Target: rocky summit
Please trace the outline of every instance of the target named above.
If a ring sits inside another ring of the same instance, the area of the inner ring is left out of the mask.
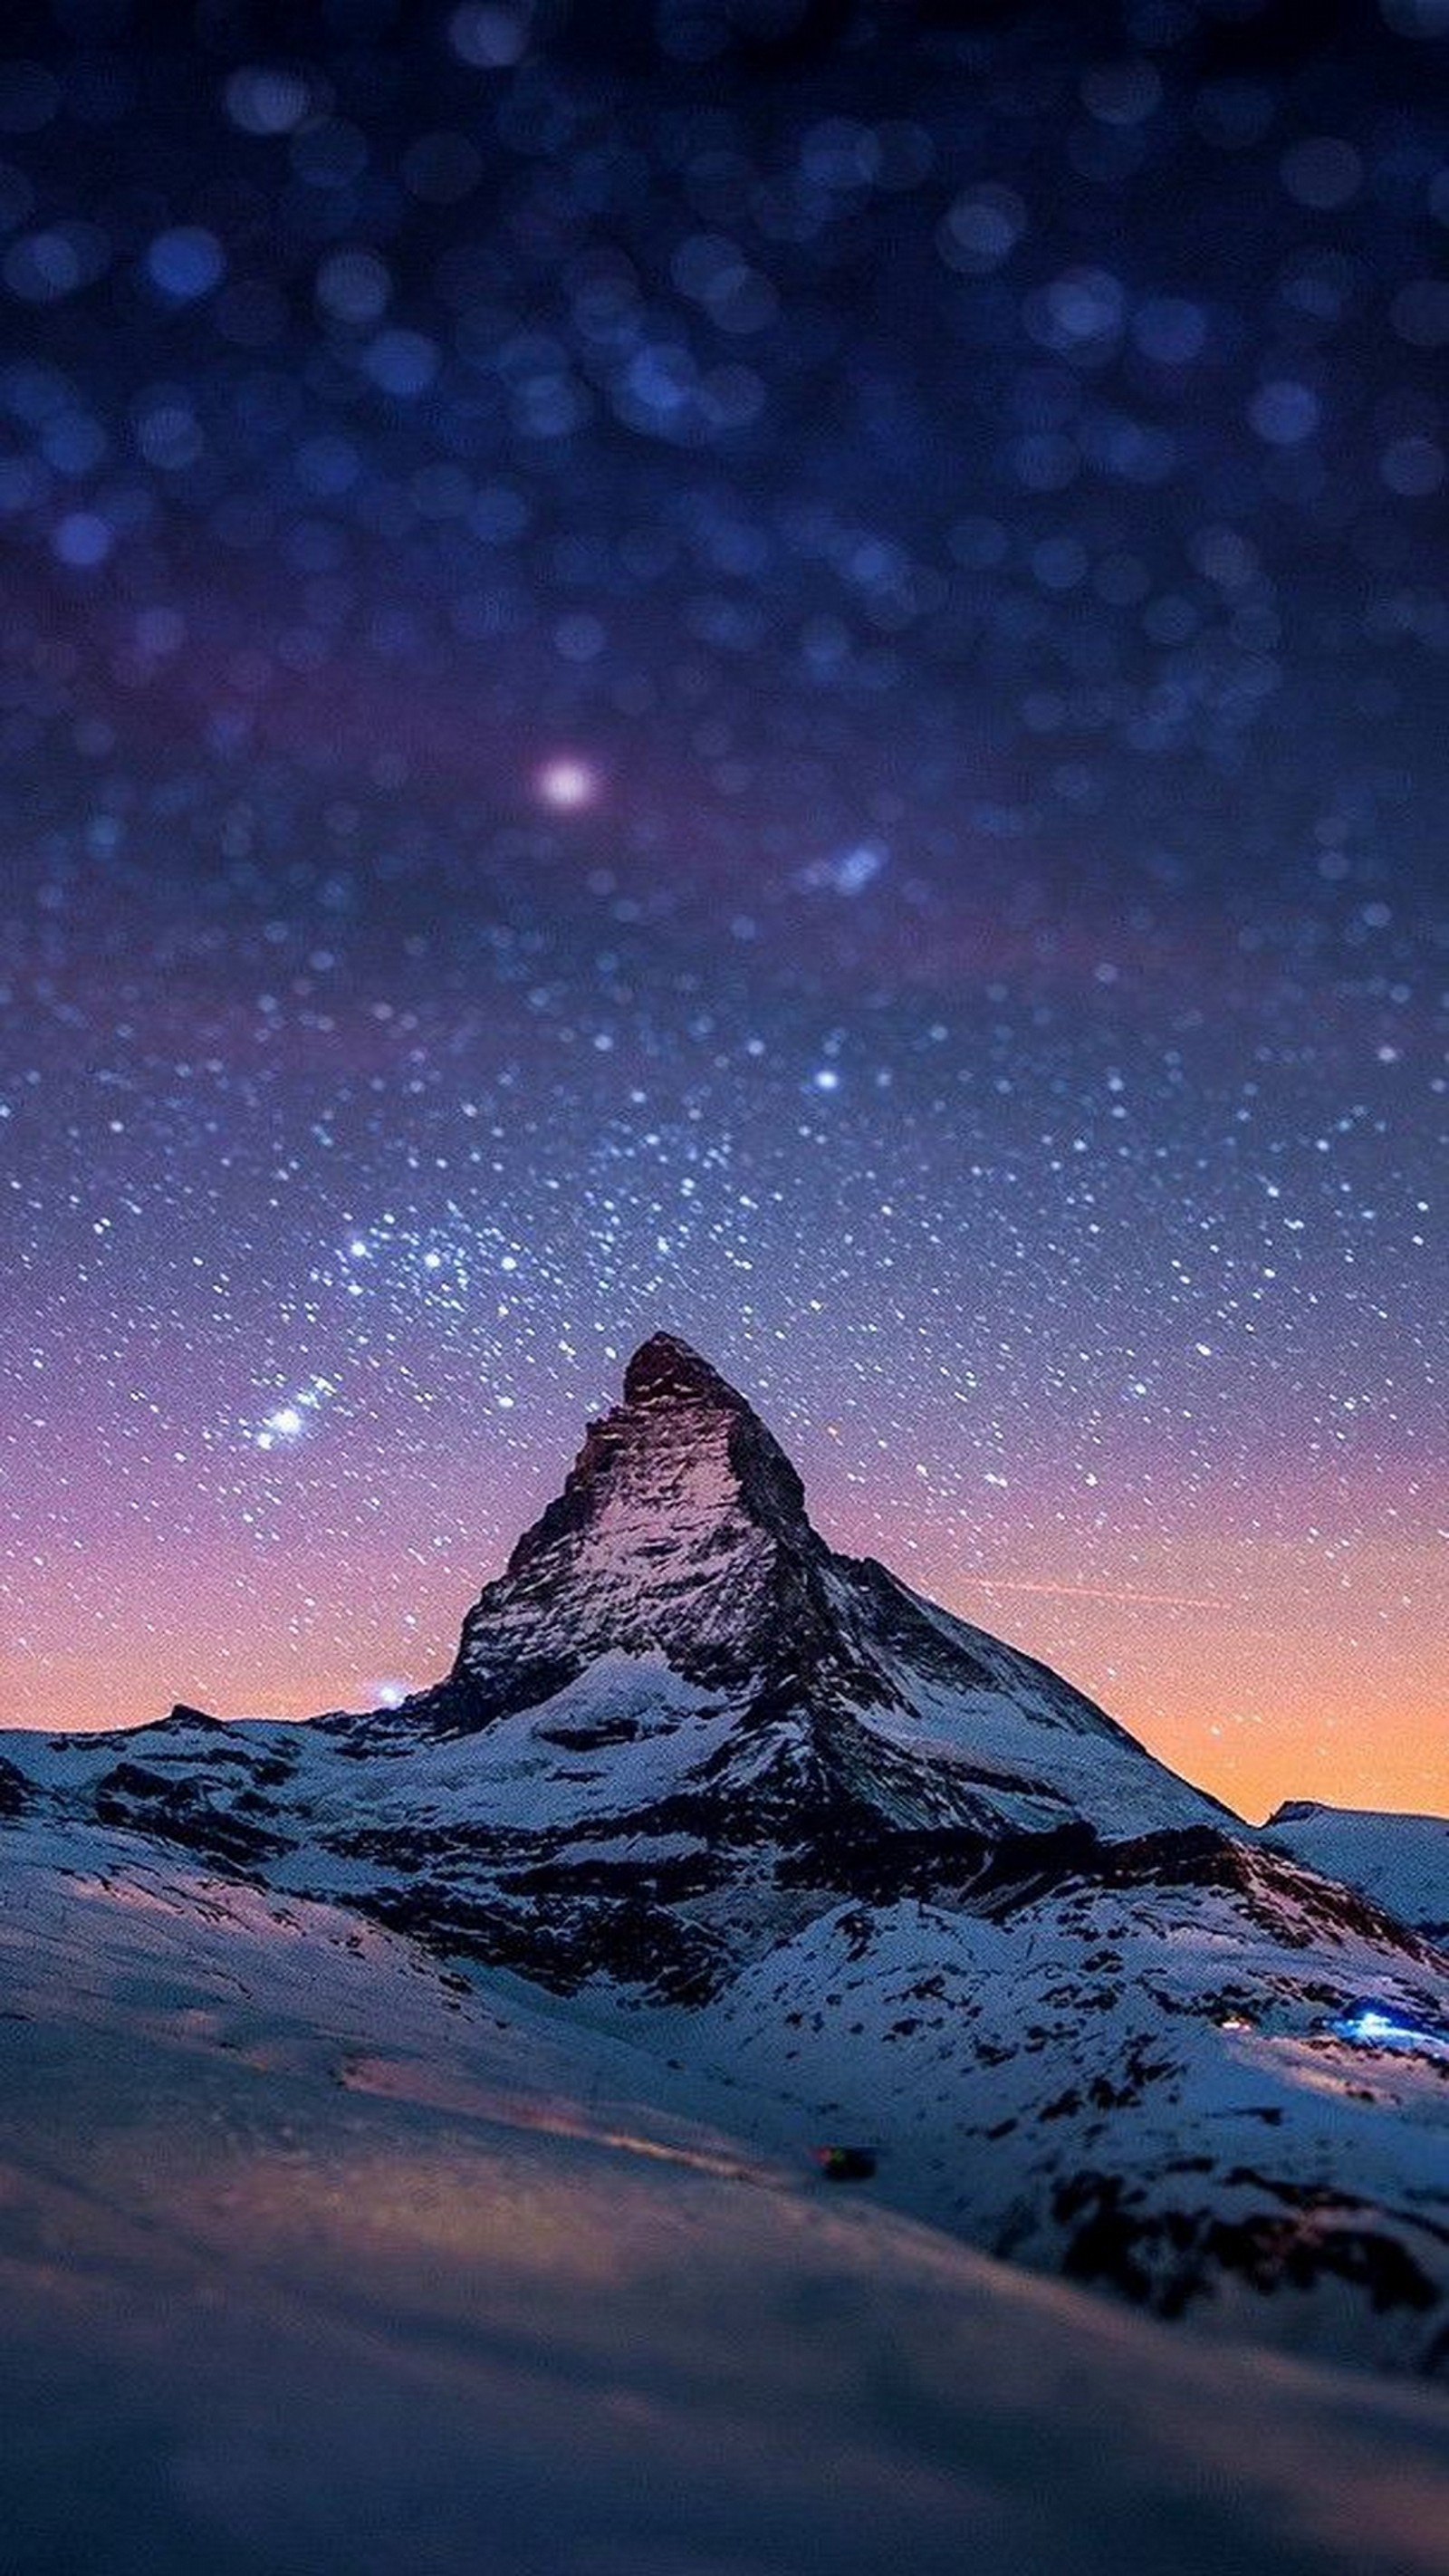
[[[166,1849],[202,1876],[343,1907],[410,1937],[476,1987],[505,1972],[702,2082],[733,2087],[777,2148],[844,2134],[896,2205],[1003,2255],[1105,2286],[1147,2305],[1403,2368],[1449,2369],[1449,2234],[1441,2194],[1449,2096],[1449,1963],[1433,1937],[1448,1915],[1435,1820],[1396,1835],[1361,1817],[1334,1831],[1300,1808],[1257,1832],[1166,1768],[1090,1700],[1038,1662],[920,1597],[879,1563],[838,1554],[812,1526],[797,1471],[745,1397],[675,1335],[656,1334],[630,1360],[619,1403],[592,1425],[561,1491],[468,1612],[452,1670],[398,1707],[292,1723],[222,1722],[191,1706],[121,1736],[10,1734],[0,1744],[0,1839],[102,1836],[111,1874]]]
[[[571,1787],[606,1785],[716,1839],[755,1841],[946,1826],[989,1838],[1083,1822],[1114,1831],[1223,1820],[1224,1811],[1172,1775],[1097,1707],[1041,1665],[919,1598],[877,1563],[834,1554],[810,1524],[799,1474],[746,1400],[683,1341],[663,1333],[643,1344],[626,1369],[622,1402],[591,1428],[564,1487],[469,1614],[452,1674],[398,1712],[398,1729],[483,1734],[521,1716],[546,1768],[549,1747],[603,1757],[628,1742],[650,1745],[648,1764],[607,1762],[593,1783],[560,1777],[554,1795],[567,1810]]]

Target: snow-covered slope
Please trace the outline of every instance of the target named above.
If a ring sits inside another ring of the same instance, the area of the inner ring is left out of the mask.
[[[1449,1818],[1345,1809],[1309,1802],[1289,1802],[1277,1809],[1262,1830],[1266,1841],[1311,1867],[1362,1890],[1404,1920],[1449,1940]]]
[[[3,2109],[0,2557],[13,2576],[197,2576],[807,2576],[882,2576],[902,2566],[935,2576],[1342,2576],[1444,2576],[1449,2567],[1449,2404],[1440,2395],[1199,2340],[997,2263],[814,2175],[769,2093],[710,2084],[537,2003],[515,1979],[483,1970],[469,1983],[351,1913],[281,1898],[111,1829],[20,1819],[0,1826],[0,2099]]]
[[[296,1725],[222,1724],[190,1709],[124,1737],[9,1735],[0,1746],[0,1808],[37,1829],[57,1819],[138,1834],[291,1899],[333,1902],[484,1972],[512,1969],[596,2031],[771,2099],[781,2136],[845,2124],[880,2150],[879,2191],[900,2210],[1042,2267],[1097,2281],[1156,2309],[1402,2368],[1449,2370],[1449,2222],[1442,2195],[1449,2112],[1449,1961],[1382,1904],[1302,1865],[1162,1767],[1091,1702],[1037,1663],[919,1599],[880,1566],[835,1555],[810,1526],[796,1472],[742,1397],[681,1342],[660,1335],[629,1364],[622,1403],[591,1429],[565,1488],[468,1615],[453,1672],[397,1709]],[[1411,2038],[1384,2049],[1347,2019],[1368,1998],[1394,2009]]]

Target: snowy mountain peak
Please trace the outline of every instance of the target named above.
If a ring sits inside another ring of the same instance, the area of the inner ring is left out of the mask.
[[[572,1560],[617,1592],[625,1576],[654,1594],[659,1588],[652,1572],[668,1560],[676,1569],[709,1542],[711,1555],[727,1549],[745,1521],[795,1545],[816,1545],[806,1517],[802,1484],[791,1463],[742,1395],[683,1341],[661,1332],[642,1345],[627,1365],[622,1402],[589,1429],[563,1491],[518,1543],[508,1564],[509,1580]]]
[[[989,1838],[1082,1822],[1120,1834],[1225,1821],[1223,1811],[1166,1770],[1086,1697],[1040,1664],[914,1594],[879,1564],[835,1553],[811,1526],[798,1472],[746,1399],[680,1338],[656,1334],[629,1361],[621,1401],[591,1425],[566,1482],[468,1613],[452,1673],[389,1717],[360,1722],[403,1742],[423,1734],[489,1739],[488,1762],[525,1786],[528,1813],[562,1823],[584,1805],[743,1843],[965,1830]]]
[[[788,1633],[801,1645],[824,1617],[823,1602],[809,1600],[814,1572],[828,1555],[806,1518],[802,1482],[785,1454],[745,1399],[683,1341],[660,1333],[637,1350],[625,1374],[623,1400],[589,1428],[564,1488],[515,1546],[503,1577],[487,1586],[468,1618],[440,1713],[450,1722],[481,1723],[549,1696],[602,1654],[660,1655],[673,1670],[701,1684],[737,1686],[765,1668],[771,1639]]]

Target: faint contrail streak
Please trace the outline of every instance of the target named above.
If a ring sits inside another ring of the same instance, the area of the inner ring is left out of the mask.
[[[964,1576],[956,1579],[972,1588],[1040,1595],[1165,1606],[1220,1609],[1230,1606],[1217,1597],[1184,1595],[1173,1592],[1126,1588],[1113,1588],[1020,1579]]]

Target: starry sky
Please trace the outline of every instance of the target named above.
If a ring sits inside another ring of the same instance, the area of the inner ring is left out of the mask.
[[[0,1188],[0,1677],[8,1723],[119,1725],[187,1697],[232,1714],[370,1704],[442,1669],[466,1604],[550,1491],[647,1331],[679,1330],[750,1394],[797,1459],[823,1532],[1060,1667],[1185,1772],[1256,1816],[1282,1796],[1448,1807],[1443,1404],[1449,381],[1449,0],[1142,0],[1017,8],[882,0],[332,0],[306,7],[62,0],[7,12],[0,61]]]

